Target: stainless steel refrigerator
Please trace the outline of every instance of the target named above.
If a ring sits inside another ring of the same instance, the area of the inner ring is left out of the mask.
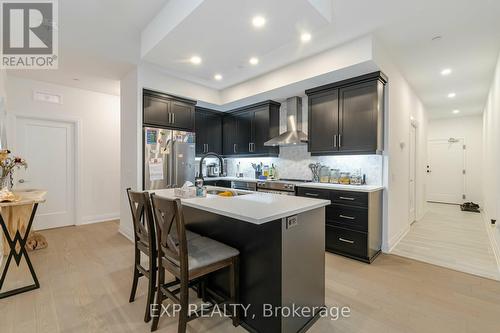
[[[143,127],[144,142],[143,155],[143,186],[145,190],[163,189],[172,186],[182,186],[187,181],[195,182],[195,135],[194,133],[168,129],[149,127]]]

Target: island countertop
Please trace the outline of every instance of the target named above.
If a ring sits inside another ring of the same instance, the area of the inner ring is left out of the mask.
[[[259,192],[241,191],[235,191],[246,194],[230,197],[223,197],[216,195],[208,194],[207,197],[191,198],[187,199],[181,198],[181,202],[185,206],[198,209],[240,220],[255,224],[262,224],[282,218],[330,205],[330,200],[324,200]],[[160,190],[149,191],[159,196],[172,199],[176,197],[173,189],[164,189]],[[208,189],[227,189],[208,186]]]

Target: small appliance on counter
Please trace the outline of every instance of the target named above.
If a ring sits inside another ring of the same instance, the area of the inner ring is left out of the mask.
[[[215,163],[211,163],[207,165],[207,177],[218,177],[219,175],[219,165]]]

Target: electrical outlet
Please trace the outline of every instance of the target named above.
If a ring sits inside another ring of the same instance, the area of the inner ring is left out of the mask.
[[[286,221],[286,228],[288,229],[294,227],[298,225],[298,219],[296,215],[294,216],[288,217]]]

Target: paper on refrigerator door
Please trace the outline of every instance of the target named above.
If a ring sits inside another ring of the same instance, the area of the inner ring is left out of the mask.
[[[154,158],[149,160],[149,169],[150,181],[164,180],[163,167],[163,158]]]

